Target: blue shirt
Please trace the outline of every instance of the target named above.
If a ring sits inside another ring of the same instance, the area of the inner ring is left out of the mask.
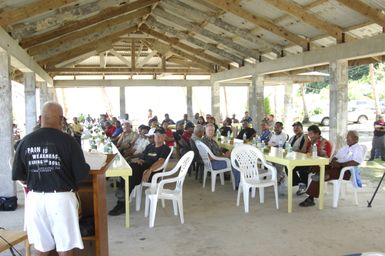
[[[121,127],[117,127],[111,137],[116,137],[120,135],[123,131],[123,128]]]

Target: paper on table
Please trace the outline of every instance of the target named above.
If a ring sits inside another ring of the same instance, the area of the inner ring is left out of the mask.
[[[90,165],[90,169],[93,170],[98,170],[102,168],[106,162],[107,157],[108,156],[104,154],[99,152],[93,152],[83,151],[86,162]]]

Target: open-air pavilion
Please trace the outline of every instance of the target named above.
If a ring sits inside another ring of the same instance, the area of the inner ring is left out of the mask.
[[[248,106],[256,128],[264,116],[264,86],[268,84],[285,84],[285,111],[289,112],[292,102],[291,97],[293,84],[323,80],[322,76],[308,75],[313,71],[327,71],[330,76],[330,139],[338,149],[343,143],[347,128],[348,72],[349,67],[364,64],[382,62],[385,51],[385,2],[380,0],[140,0],[133,1],[114,0],[0,0],[0,108],[4,111],[0,123],[0,196],[10,196],[15,194],[15,185],[10,178],[9,160],[13,157],[11,79],[20,82],[25,86],[25,109],[26,131],[31,132],[37,119],[36,94],[39,90],[40,102],[55,100],[55,89],[79,87],[120,87],[120,117],[126,113],[125,86],[181,86],[186,88],[187,114],[193,116],[192,88],[196,86],[211,86],[211,112],[219,121],[220,111],[220,86],[248,86]],[[100,76],[100,80],[86,80],[89,75]],[[194,76],[207,76],[207,80],[195,80]],[[173,76],[181,79],[165,80],[166,76]],[[125,79],[110,79],[114,75]]]

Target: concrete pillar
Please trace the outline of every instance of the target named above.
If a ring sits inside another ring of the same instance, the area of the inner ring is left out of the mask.
[[[11,168],[10,163],[12,163],[13,156],[14,152],[13,147],[13,140],[12,117],[12,98],[11,81],[9,76],[10,68],[10,56],[5,52],[0,51],[0,108],[2,112],[2,115],[0,119],[0,146],[1,150],[0,159],[0,196],[10,197],[16,195],[15,183],[11,179]]]
[[[211,106],[212,104],[211,115],[215,118],[217,123],[219,123],[221,122],[220,111],[220,83],[218,82],[212,82],[211,85]]]
[[[257,134],[260,134],[261,132],[260,124],[264,117],[265,117],[264,98],[264,76],[262,75],[258,75],[256,78],[256,113],[257,111],[256,120],[256,127],[254,128],[257,132]]]
[[[329,115],[330,119],[330,127],[329,138],[333,145],[334,149],[338,149],[345,145],[345,138],[347,130],[347,119],[348,97],[348,64],[347,60],[337,60],[331,62],[329,67],[330,77],[330,111]]]
[[[34,127],[35,127],[37,119],[36,108],[36,86],[35,73],[33,72],[25,72],[24,75],[25,100],[25,112],[26,130],[26,134],[28,134],[32,132]]]
[[[125,92],[125,88],[126,87],[122,86],[120,88],[119,86],[120,92],[120,117],[121,119],[125,119],[126,107],[126,101]]]
[[[38,82],[38,83],[40,90],[40,109],[41,109],[45,102],[49,101],[48,89],[47,84],[46,82]]]
[[[256,102],[257,92],[257,79],[258,77],[255,73],[252,77],[251,82],[248,89],[248,96],[249,94],[248,101],[248,110],[250,115],[252,119],[252,125],[254,129],[258,126],[257,119],[257,106]]]
[[[48,101],[55,101],[55,102],[57,101],[56,92],[55,88],[53,87],[48,87]]]
[[[284,102],[284,106],[283,117],[284,126],[287,132],[288,132],[289,127],[292,125],[293,117],[293,112],[292,114],[293,106],[293,82],[291,81],[289,81],[285,86]]]
[[[189,120],[193,120],[193,109],[192,92],[192,87],[191,85],[187,85],[186,88],[186,96],[187,108],[187,112],[189,119]]]

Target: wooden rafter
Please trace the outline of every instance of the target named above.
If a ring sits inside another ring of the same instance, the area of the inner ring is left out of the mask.
[[[163,34],[151,29],[146,25],[145,24],[140,27],[141,31],[145,33],[163,41],[171,45],[173,45],[185,51],[192,53],[200,58],[208,60],[223,67],[227,68],[229,64],[229,62],[227,62],[212,56],[199,49],[197,49],[182,43],[176,38],[172,38],[168,37]]]
[[[252,58],[258,59],[261,54],[260,52],[252,49],[247,48],[241,45],[236,43],[231,40],[220,35],[212,32],[197,25],[195,25],[185,20],[163,10],[159,8],[153,10],[152,14],[163,18],[169,21],[179,25],[183,27],[190,32],[197,33],[201,35],[225,46],[231,49],[236,51],[245,58],[250,57],[254,57]]]
[[[222,57],[235,62],[241,65],[242,65],[243,61],[243,59],[233,54],[226,52],[228,51],[222,50],[220,49],[199,39],[193,37],[183,32],[179,31],[172,27],[164,24],[157,21],[154,18],[150,17],[147,20],[146,24],[150,26],[156,27],[159,30],[176,36],[181,39],[183,39],[205,50],[209,51]]]
[[[94,41],[72,49],[66,51],[50,57],[46,59],[39,61],[40,64],[44,66],[53,66],[57,64],[61,63],[67,60],[75,58],[75,57],[95,50],[98,52],[102,52],[111,49],[113,43],[120,40],[120,36],[137,30],[137,26],[133,26],[135,27],[128,28],[107,36]]]
[[[113,49],[111,49],[108,51],[120,60],[120,61],[129,67],[132,65],[130,61],[129,61],[118,52]]]
[[[328,0],[315,0],[315,1],[302,6],[303,10],[307,11],[324,3],[330,1]],[[285,14],[273,20],[274,23],[278,23],[283,21],[291,17],[291,15]]]
[[[360,0],[337,0],[338,2],[355,11],[365,16],[369,19],[381,26],[385,28],[385,15],[382,9],[376,9],[364,3]]]
[[[171,52],[176,55],[180,56],[193,62],[200,66],[203,69],[210,71],[213,69],[213,65],[198,58],[191,54],[184,52],[169,45],[164,44],[159,41],[154,41],[152,44],[152,48],[156,50],[164,55],[168,52]]]
[[[261,52],[268,52],[272,51],[278,55],[279,55],[283,48],[283,46],[278,44],[273,43],[265,40],[254,34],[250,31],[241,29],[218,18],[210,15],[180,1],[176,0],[163,0],[162,5],[166,4],[166,8],[172,8],[171,10],[177,14],[182,17],[187,16],[204,20],[204,26],[207,24],[211,24],[220,28],[233,34],[237,37],[241,38],[259,46]]]
[[[301,6],[297,4],[292,1],[284,0],[268,0],[267,3],[274,6],[279,9],[303,21],[320,30],[337,39],[337,42],[342,43],[344,40],[344,34],[342,29],[338,27],[320,19],[309,13]]]
[[[74,40],[79,42],[92,40],[103,34],[113,29],[113,27],[118,25],[141,17],[149,13],[151,11],[147,6],[146,8],[140,9],[136,11],[107,20],[90,27],[70,33],[58,38],[36,46],[29,48],[28,51],[32,56],[37,55],[43,52],[48,52],[47,49],[51,49],[66,48],[65,45],[69,45],[70,48],[75,44]]]
[[[96,24],[112,17],[117,16],[143,8],[150,6],[153,4],[158,2],[160,0],[139,0],[134,2],[125,4],[119,7],[114,7],[108,8],[102,11],[97,14],[87,18],[78,21],[74,21],[68,22],[64,24],[60,27],[42,34],[37,35],[21,39],[20,45],[24,48],[28,48],[45,42],[61,36],[68,33]]]
[[[205,0],[224,10],[240,17],[266,30],[300,46],[301,46],[303,50],[308,50],[308,41],[285,29],[281,27],[276,25],[270,21],[264,18],[255,15],[242,8],[240,5],[236,4],[229,0]]]
[[[87,67],[89,68],[74,67],[76,68],[47,68],[47,72],[54,75],[63,74],[71,75],[82,74],[95,74],[99,73],[108,74],[130,74],[132,73],[151,74],[172,73],[177,74],[208,74],[210,73],[206,70],[199,69],[181,68],[135,68],[136,69],[128,68],[111,68],[109,67],[105,68],[101,68],[97,67],[93,68]]]
[[[5,12],[1,13],[0,18],[0,26],[5,27],[9,25],[40,14],[51,10],[78,1],[76,0],[40,0],[40,1],[12,10]]]

